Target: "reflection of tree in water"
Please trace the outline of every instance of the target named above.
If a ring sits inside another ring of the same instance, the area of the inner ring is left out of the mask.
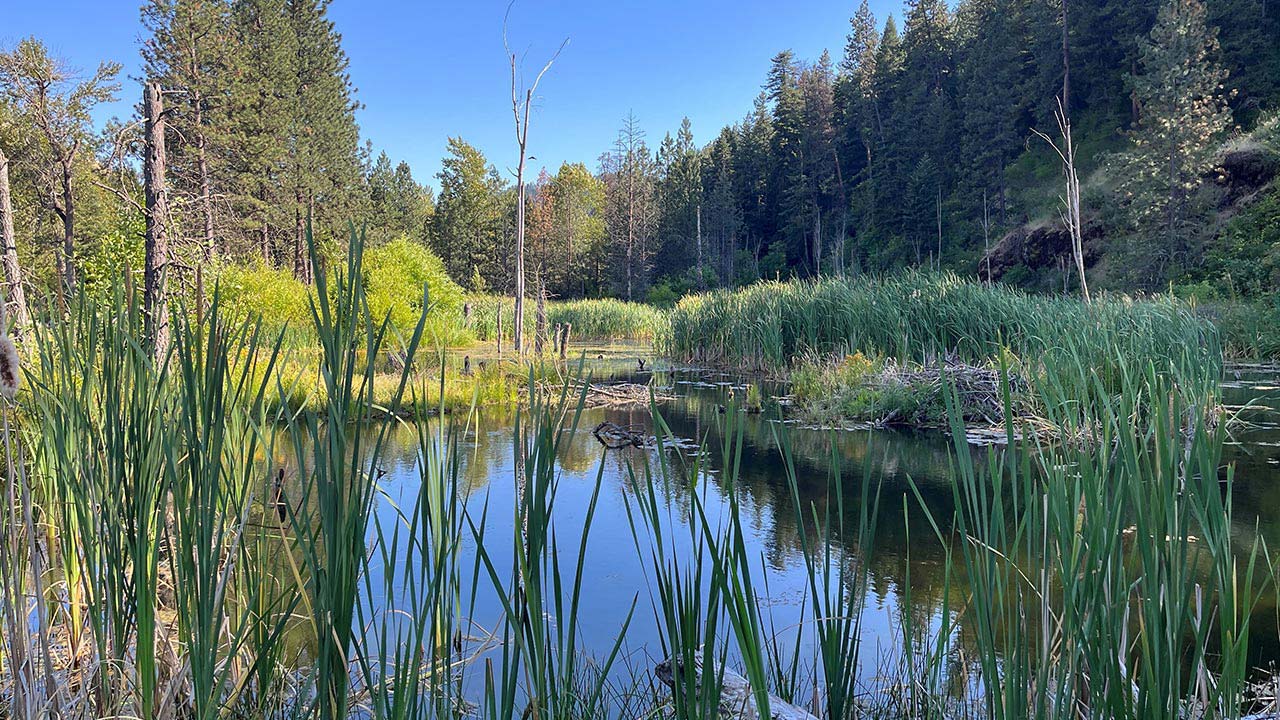
[[[830,491],[833,482],[840,482],[847,538],[834,537],[848,563],[865,564],[869,575],[869,607],[897,607],[900,622],[909,619],[915,628],[933,628],[948,598],[955,609],[967,583],[955,571],[947,578],[944,552],[911,486],[912,481],[936,518],[946,528],[953,511],[949,438],[937,434],[872,431],[825,431],[801,428],[777,422],[776,415],[739,415],[744,442],[738,485],[744,496],[744,520],[764,542],[766,564],[778,571],[803,564],[799,522],[805,522],[805,534],[811,541],[825,536],[825,529],[816,525],[836,500]],[[724,491],[720,476],[724,466],[722,449],[727,424],[721,410],[723,390],[694,388],[689,396],[661,407],[662,417],[676,436],[698,441],[714,482]],[[876,530],[870,548],[857,547],[856,538],[864,482],[870,482],[869,498],[880,492]],[[781,443],[787,445],[796,477],[796,491],[802,512],[798,512],[788,479]],[[910,578],[909,594],[904,580]]]

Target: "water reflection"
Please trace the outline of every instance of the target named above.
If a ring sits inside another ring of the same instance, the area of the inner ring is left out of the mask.
[[[798,623],[807,589],[798,518],[825,513],[830,477],[840,474],[849,526],[855,526],[862,483],[870,482],[880,493],[880,512],[871,548],[856,548],[849,537],[845,548],[868,568],[870,590],[863,631],[867,658],[902,646],[902,627],[916,628],[922,638],[936,631],[969,592],[960,571],[947,572],[943,551],[911,485],[938,519],[953,515],[949,439],[937,433],[815,430],[780,424],[774,412],[742,416],[744,446],[738,484],[750,552],[761,558],[769,597],[762,602],[775,627],[808,634]],[[601,421],[653,431],[647,407],[587,409],[560,446],[561,479],[554,517],[561,538],[576,538],[599,473],[603,485],[584,564],[586,589],[580,614],[587,649],[606,652],[634,603],[637,617],[627,634],[632,667],[657,661],[658,643],[644,570],[625,510],[633,479],[630,469],[662,459],[676,468],[691,466],[698,447],[709,470],[703,488],[688,482],[674,486],[664,498],[686,518],[690,492],[701,492],[712,517],[725,510],[721,455],[726,424],[722,409],[730,388],[742,389],[743,377],[687,371],[640,373],[602,371],[633,382],[650,382],[678,397],[659,408],[678,443],[658,459],[654,449],[605,451],[590,434]],[[1259,539],[1271,546],[1280,545],[1280,482],[1280,374],[1273,368],[1246,368],[1228,378],[1226,398],[1250,423],[1234,435],[1225,460],[1235,463],[1236,538],[1244,547]],[[485,412],[457,438],[468,508],[477,516],[484,510],[486,536],[497,540],[490,549],[502,578],[510,571],[515,491],[513,416],[507,412]],[[389,501],[402,505],[412,499],[418,484],[416,433],[409,427],[393,430],[382,487]],[[1274,594],[1268,594],[1254,617],[1254,661],[1263,666],[1280,656]],[[784,432],[795,464],[800,509],[791,493],[779,443]],[[501,615],[497,602],[481,591],[475,621],[492,626]],[[576,561],[576,543],[564,543],[560,563],[567,568]],[[378,509],[385,523],[395,520],[389,505]],[[780,388],[765,386],[766,397]],[[993,450],[974,448],[978,457]],[[873,662],[863,672],[876,673]]]

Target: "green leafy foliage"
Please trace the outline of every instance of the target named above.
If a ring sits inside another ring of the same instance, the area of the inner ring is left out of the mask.
[[[371,316],[377,320],[387,317],[399,332],[409,332],[425,310],[428,318],[429,332],[446,344],[453,345],[465,337],[458,331],[463,295],[462,288],[450,279],[440,258],[425,246],[403,237],[366,251],[362,266]]]

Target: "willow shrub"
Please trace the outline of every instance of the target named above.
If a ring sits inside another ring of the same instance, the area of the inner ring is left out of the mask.
[[[462,288],[450,279],[440,258],[424,246],[403,238],[366,250],[362,266],[370,312],[373,317],[389,317],[393,327],[402,333],[411,331],[425,309],[427,317],[427,335],[447,345],[459,344],[471,339],[461,326]],[[426,298],[429,307],[423,308],[424,288],[428,290]]]
[[[428,302],[426,336],[431,342],[446,345],[466,344],[474,339],[461,322],[463,290],[449,278],[439,257],[424,246],[402,238],[365,251],[361,266],[371,317],[389,318],[392,329],[402,335],[411,332],[424,309],[424,300]],[[313,288],[297,279],[290,270],[267,267],[261,263],[248,266],[233,264],[222,266],[215,274],[216,285],[230,316],[238,320],[261,316],[265,328],[276,333],[286,329],[288,345],[311,344],[313,333],[310,310]]]

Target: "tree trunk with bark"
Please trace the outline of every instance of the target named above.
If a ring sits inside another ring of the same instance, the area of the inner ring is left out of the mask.
[[[63,222],[63,246],[62,250],[63,272],[63,282],[68,295],[75,290],[77,280],[77,276],[74,258],[75,240],[75,198],[72,183],[72,175],[73,171],[71,160],[67,158],[61,162],[61,203],[58,207],[57,212]]]
[[[506,22],[504,19],[504,45],[510,58],[512,106],[518,148],[520,153],[517,168],[516,266],[513,341],[516,357],[523,358],[525,351],[523,336],[523,307],[525,290],[524,254],[526,191],[523,179],[527,158],[527,147],[532,99],[542,78],[549,69],[566,43],[567,39],[541,69],[531,85],[525,90],[522,104],[520,93],[519,65],[517,56],[506,42]]]
[[[8,159],[0,149],[0,242],[3,246],[0,256],[3,266],[5,288],[4,297],[5,306],[13,308],[13,327],[24,328],[29,325],[29,318],[22,281],[22,275],[16,249],[16,239],[13,220],[12,204],[8,170]],[[0,332],[4,332],[7,328],[0,327]]]
[[[148,81],[144,90],[145,135],[144,178],[145,204],[145,247],[144,308],[147,334],[154,354],[158,359],[167,353],[169,341],[168,313],[166,290],[166,277],[169,263],[167,190],[165,180],[165,124],[162,93],[158,82]]]

